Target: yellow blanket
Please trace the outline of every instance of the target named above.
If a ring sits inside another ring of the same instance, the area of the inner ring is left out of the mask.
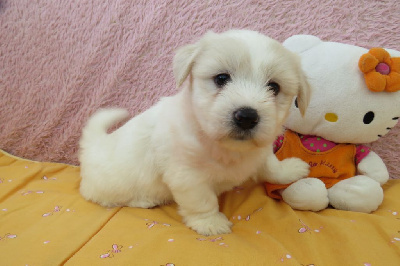
[[[182,223],[175,204],[151,209],[121,208],[107,209],[86,201],[79,194],[79,168],[69,165],[28,161],[0,152],[0,265],[183,265],[386,265],[400,265],[400,180],[391,180],[384,186],[385,198],[380,208],[372,214],[367,214],[327,209],[318,213],[295,211],[284,203],[267,197],[261,185],[248,183],[229,192],[220,197],[221,209],[234,224],[232,234],[206,237],[197,234]]]

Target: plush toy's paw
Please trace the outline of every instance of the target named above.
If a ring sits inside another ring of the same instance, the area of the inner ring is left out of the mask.
[[[341,181],[328,190],[328,196],[331,204],[334,208],[344,210],[352,211],[369,213],[376,210],[383,201],[383,191],[379,183],[366,176],[359,175],[345,180]]]
[[[273,183],[280,184],[288,184],[296,181],[302,178],[304,178],[308,176],[310,167],[307,163],[302,160],[298,158],[289,158],[282,161],[280,161],[280,167],[275,171],[274,175],[275,177]]]
[[[294,209],[301,210],[318,211],[326,208],[329,204],[328,193],[324,183],[320,180],[315,178],[305,178],[299,180],[292,184],[282,192],[282,197],[284,201],[288,204]]]
[[[380,157],[375,153],[371,151],[358,165],[358,172],[363,175],[367,176],[381,184],[381,185],[387,182],[389,178],[389,174],[386,166]]]
[[[231,233],[231,228],[232,224],[226,217],[223,213],[218,212],[216,213],[205,217],[201,217],[197,215],[193,215],[184,217],[185,224],[194,230],[198,233],[205,236]]]

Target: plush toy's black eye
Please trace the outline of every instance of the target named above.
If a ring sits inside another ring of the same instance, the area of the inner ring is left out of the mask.
[[[363,120],[364,124],[370,124],[373,120],[375,115],[374,114],[371,110],[370,112],[367,112],[364,116]]]
[[[275,96],[279,94],[280,90],[280,85],[278,83],[271,81],[267,84],[269,90],[271,90],[274,94]]]
[[[294,103],[296,108],[298,108],[298,103],[297,96]]]
[[[224,86],[230,81],[231,81],[231,77],[230,75],[226,73],[221,73],[223,74],[218,74],[218,75],[214,77],[214,82],[216,85],[216,86],[220,88]]]

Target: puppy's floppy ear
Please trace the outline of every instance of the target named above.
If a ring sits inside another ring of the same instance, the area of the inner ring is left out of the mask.
[[[173,72],[174,74],[177,87],[180,87],[185,80],[189,74],[191,70],[199,50],[198,48],[198,44],[189,44],[178,49],[176,52],[173,62]]]
[[[299,54],[303,53],[312,48],[324,42],[316,36],[308,35],[293,35],[283,42],[283,46],[297,55],[298,59],[298,75],[300,79],[300,87],[298,92],[297,103],[299,110],[303,117],[309,104],[312,91],[311,87],[308,82],[305,74],[301,67],[300,58]]]
[[[300,74],[299,72],[300,80],[299,89],[297,97],[297,104],[299,109],[302,116],[304,116],[307,108],[309,104],[312,91],[312,89],[309,83],[308,82],[307,78],[303,71],[300,68]]]
[[[208,31],[199,41],[193,44],[190,44],[182,47],[177,50],[173,62],[173,70],[177,86],[180,87],[190,73],[193,66],[197,57],[207,41],[208,42],[218,35],[212,31]]]

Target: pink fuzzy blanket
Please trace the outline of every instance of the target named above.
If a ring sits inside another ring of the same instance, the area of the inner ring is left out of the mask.
[[[35,160],[61,162],[77,164],[77,149],[83,123],[98,107],[115,106],[127,108],[134,116],[154,104],[160,97],[173,94],[176,90],[172,73],[171,62],[175,48],[197,39],[209,29],[219,32],[232,28],[246,28],[260,31],[280,41],[294,34],[313,34],[325,40],[337,41],[367,47],[380,46],[400,50],[400,5],[397,0],[378,1],[358,0],[323,1],[315,0],[224,1],[184,0],[119,0],[111,1],[69,0],[62,1],[0,0],[0,148],[15,155]],[[400,178],[400,127],[396,126],[387,136],[372,144],[373,148],[385,161],[393,178]]]

